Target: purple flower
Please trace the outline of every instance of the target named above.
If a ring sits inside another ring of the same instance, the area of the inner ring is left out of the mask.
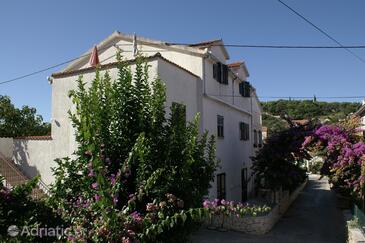
[[[138,223],[142,222],[142,218],[140,214],[136,211],[135,211],[131,214],[130,215],[136,223]]]
[[[98,188],[98,184],[96,181],[95,183],[91,183],[93,184],[91,185],[94,190],[97,190]]]
[[[101,200],[101,196],[97,194],[95,194],[94,197],[95,201],[100,201]]]
[[[211,202],[208,200],[204,200],[203,203],[203,207],[206,208],[210,208],[211,206]]]
[[[113,204],[116,205],[117,205],[118,201],[118,197],[116,196],[114,196],[113,199]]]
[[[93,169],[89,169],[89,173],[88,176],[91,177],[95,176],[94,170]]]
[[[114,186],[116,183],[116,179],[114,174],[112,174],[110,178],[111,184]]]
[[[154,211],[158,208],[156,204],[155,206],[153,203],[148,203],[146,206],[146,211],[150,211],[148,212],[153,211]]]

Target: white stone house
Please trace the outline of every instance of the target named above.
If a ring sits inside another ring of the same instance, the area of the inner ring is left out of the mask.
[[[221,167],[217,170],[215,179],[210,190],[209,197],[214,198],[219,197],[237,201],[246,200],[253,188],[253,181],[250,177],[251,157],[262,144],[261,108],[255,89],[246,81],[249,75],[245,62],[227,63],[229,56],[222,40],[217,40],[188,45],[182,45],[136,37],[138,52],[145,56],[150,68],[150,77],[158,76],[165,82],[167,90],[167,110],[173,101],[186,105],[187,119],[190,120],[199,112],[201,117],[200,131],[207,130],[217,138],[217,157],[221,162]],[[30,167],[40,174],[45,184],[50,184],[54,179],[50,168],[55,166],[54,159],[69,156],[75,151],[76,145],[73,128],[67,113],[73,106],[68,96],[69,90],[76,89],[76,79],[82,74],[84,82],[90,82],[94,77],[96,69],[89,66],[90,50],[59,72],[52,74],[50,81],[52,88],[52,135],[44,140],[40,137],[13,139],[13,160],[22,167]],[[120,50],[124,59],[129,60],[130,65],[134,66],[133,45],[133,36],[115,32],[97,45],[101,67],[101,73],[108,71],[112,78],[117,77],[116,58],[117,50]]]
[[[362,104],[360,108],[354,113],[354,116],[358,117],[360,120],[360,127],[359,127],[361,130],[364,137],[365,137],[365,100],[362,100]]]

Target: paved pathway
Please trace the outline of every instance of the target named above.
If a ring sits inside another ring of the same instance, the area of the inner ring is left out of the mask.
[[[192,239],[194,243],[219,243],[223,242],[242,243],[346,243],[345,224],[341,210],[337,209],[335,203],[335,197],[334,193],[330,191],[326,178],[319,180],[319,176],[310,176],[308,184],[304,190],[281,219],[268,234],[261,236],[256,236],[235,232],[221,232],[203,229],[194,235]]]

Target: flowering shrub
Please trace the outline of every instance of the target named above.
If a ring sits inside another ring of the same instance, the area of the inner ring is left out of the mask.
[[[311,134],[313,128],[311,124],[304,126],[300,125],[296,126],[293,125],[287,129],[272,135],[268,138],[263,147],[256,155],[253,159],[253,164],[252,168],[254,172],[256,184],[258,188],[264,188],[274,190],[278,190],[281,188],[284,190],[293,190],[299,186],[306,178],[306,171],[302,167],[303,160],[312,157],[302,148],[302,144],[307,136]]]
[[[253,205],[247,204],[237,203],[233,201],[229,201],[216,199],[211,201],[209,200],[204,200],[203,204],[203,208],[204,208],[208,209],[210,214],[222,214],[229,215],[229,214],[237,216],[237,217],[258,216],[264,215],[271,211],[271,207],[270,207],[266,205],[258,206],[260,205]]]
[[[30,229],[38,227],[47,227],[66,226],[62,220],[54,214],[52,209],[43,201],[35,200],[30,197],[30,194],[37,184],[39,178],[36,178],[25,184],[17,186],[11,189],[6,188],[3,184],[3,179],[0,175],[0,242],[49,242],[56,239],[44,235],[42,236],[29,236],[20,234],[16,237],[9,236],[7,230],[9,226],[14,225],[20,228],[26,226]]]
[[[192,122],[186,123],[185,105],[173,103],[169,119],[165,114],[165,87],[161,80],[157,79],[150,80],[148,76],[148,66],[140,56],[138,57],[133,75],[127,64],[120,61],[118,68],[119,74],[117,79],[112,81],[107,71],[103,76],[97,69],[95,78],[87,90],[81,76],[78,81],[78,89],[70,92],[70,96],[77,110],[69,113],[75,129],[78,146],[74,159],[66,158],[57,160],[58,165],[54,170],[56,180],[52,188],[51,203],[71,226],[70,241],[119,242],[180,242],[185,240],[191,228],[192,223],[208,211],[201,208],[202,197],[207,193],[217,165],[215,157],[215,142],[213,137],[209,138],[207,132],[199,136],[199,120],[197,116]]]
[[[358,120],[354,119],[346,122],[334,125],[322,125],[317,128],[312,135],[308,136],[303,143],[303,147],[313,153],[321,155],[324,159],[324,163],[320,174],[329,176],[329,179],[338,190],[343,193],[357,197],[361,196],[361,190],[364,183],[364,178],[362,174],[362,168],[364,165],[365,145],[358,133],[357,127],[359,126]]]

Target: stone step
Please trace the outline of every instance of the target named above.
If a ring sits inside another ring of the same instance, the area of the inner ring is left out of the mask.
[[[17,166],[14,162],[9,159],[5,158],[0,154],[0,175],[1,175],[5,178],[7,185],[9,185],[12,187],[26,183],[29,179]],[[40,199],[45,197],[46,195],[39,187],[35,187],[32,192],[31,197],[35,199]]]

